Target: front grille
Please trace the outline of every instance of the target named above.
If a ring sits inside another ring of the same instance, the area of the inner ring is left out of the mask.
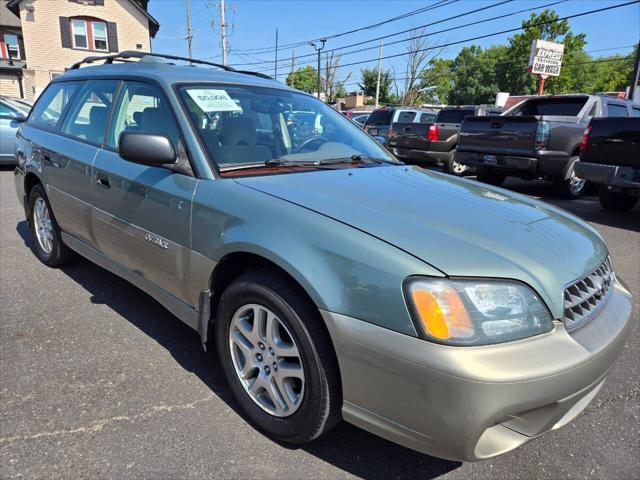
[[[588,322],[605,303],[608,299],[610,294],[613,290],[613,285],[615,277],[612,267],[610,258],[607,258],[598,268],[583,278],[573,283],[564,290],[564,322],[567,330],[572,330]]]

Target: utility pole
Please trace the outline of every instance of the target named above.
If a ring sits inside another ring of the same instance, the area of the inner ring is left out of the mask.
[[[221,37],[222,59],[222,64],[227,65],[227,39],[226,32],[225,11],[225,0],[220,0],[220,23]]]
[[[382,50],[383,44],[382,40],[380,41],[379,50],[378,66],[377,79],[376,89],[375,104],[375,108],[378,109],[379,105],[379,101],[380,83],[381,77],[382,55]]]
[[[295,55],[295,51],[296,50],[292,49],[291,64],[291,84],[290,86],[295,88],[294,85],[295,74],[294,71]]]
[[[640,45],[636,49],[636,54],[633,72],[632,73],[631,82],[629,88],[629,93],[627,97],[630,100],[634,100],[637,104],[640,100],[640,99],[636,98],[635,95],[639,80],[640,74]]]
[[[190,0],[185,0],[186,6],[186,26],[187,34],[186,39],[188,43],[188,56],[191,61],[192,58],[192,38],[193,38],[191,29],[190,20]]]
[[[310,45],[316,50],[317,54],[317,98],[320,99],[321,77],[321,51],[325,46],[327,39],[322,37],[319,41],[321,43],[317,44],[316,42],[310,42]]]
[[[276,27],[275,40],[275,66],[274,64],[275,69],[274,76],[274,80],[277,80],[278,68],[278,30]]]

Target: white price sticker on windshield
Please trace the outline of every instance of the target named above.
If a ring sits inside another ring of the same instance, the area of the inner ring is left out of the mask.
[[[229,96],[225,90],[213,89],[189,89],[187,91],[189,95],[200,108],[206,113],[229,111],[234,112],[242,112],[242,108]]]

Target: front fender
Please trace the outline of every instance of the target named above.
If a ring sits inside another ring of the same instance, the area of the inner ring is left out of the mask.
[[[217,262],[229,253],[246,252],[261,256],[276,264],[291,275],[305,290],[319,308],[353,317],[412,336],[417,335],[404,301],[401,284],[408,275],[443,276],[440,272],[416,258],[377,238],[320,214],[264,193],[250,189],[231,180],[224,179],[200,182],[194,200],[192,238],[194,250]]]

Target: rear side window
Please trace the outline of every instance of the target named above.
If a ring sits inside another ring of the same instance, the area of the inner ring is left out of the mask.
[[[393,113],[393,110],[377,110],[372,112],[366,122],[366,126],[385,125],[390,124]]]
[[[148,84],[136,82],[126,82],[113,113],[110,131],[107,141],[108,146],[117,149],[120,135],[123,132],[128,131],[167,135],[177,150],[180,136],[179,129],[171,108],[161,91],[155,86]]]
[[[436,114],[429,112],[423,112],[420,117],[420,123],[429,123],[433,122],[436,117]]]
[[[527,100],[514,109],[509,114],[514,116],[537,115],[562,116],[577,116],[587,102],[588,97],[574,97],[570,98],[556,98],[534,99]]]
[[[104,134],[108,116],[119,81],[115,80],[88,80],[78,94],[65,119],[61,129],[62,133],[100,146],[104,140]]]
[[[610,117],[628,117],[629,115],[627,108],[625,105],[613,104],[609,103],[611,104],[608,104],[608,112]]]
[[[458,124],[462,122],[467,116],[474,115],[474,110],[469,109],[463,110],[454,109],[448,110],[445,109],[440,111],[440,112],[436,118],[436,123],[449,123]]]
[[[397,123],[409,123],[414,122],[416,116],[416,112],[410,111],[405,111],[400,111],[398,115]]]
[[[49,129],[55,129],[61,117],[67,106],[80,86],[80,82],[63,82],[52,84],[44,91],[34,106],[29,117],[28,123],[37,126]]]

